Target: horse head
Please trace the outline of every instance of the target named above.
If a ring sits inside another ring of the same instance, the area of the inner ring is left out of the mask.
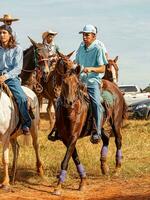
[[[70,69],[67,73],[63,78],[61,92],[61,96],[63,100],[63,103],[65,107],[72,106],[73,106],[77,99],[78,99],[80,91],[80,83],[79,78],[80,72],[81,70],[79,65],[75,68]]]
[[[75,52],[74,51],[72,52],[67,55],[63,55],[62,53],[58,52],[57,52],[59,57],[56,64],[56,69],[59,75],[60,74],[61,76],[65,76],[68,72],[69,70],[70,72],[70,69],[74,68],[74,64],[75,65],[73,61],[70,60],[71,55]]]
[[[29,37],[28,37],[30,40],[33,46],[34,56],[34,63],[37,73],[37,79],[40,80],[38,79],[43,79],[45,83],[47,80],[50,72],[49,67],[49,53],[47,49],[47,47],[46,49],[42,43],[37,43],[32,39]]]
[[[119,68],[117,64],[118,57],[117,55],[115,59],[110,59],[108,60],[108,64],[106,66],[105,74],[103,78],[104,79],[109,80],[109,81],[117,83],[118,81],[118,72]]]

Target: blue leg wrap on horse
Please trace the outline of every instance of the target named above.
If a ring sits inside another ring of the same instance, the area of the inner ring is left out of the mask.
[[[66,177],[67,171],[65,170],[61,170],[59,178],[60,182],[64,182]]]
[[[77,170],[80,175],[80,177],[86,177],[86,173],[84,168],[82,164],[78,164],[80,165],[77,165]]]
[[[108,149],[108,147],[107,146],[103,146],[101,152],[101,156],[103,157],[107,157]]]
[[[122,158],[122,150],[120,149],[121,150],[117,150],[116,155],[116,159],[119,161],[117,162],[121,162]]]

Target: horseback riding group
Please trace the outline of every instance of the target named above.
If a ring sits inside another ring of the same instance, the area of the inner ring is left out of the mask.
[[[57,186],[54,193],[59,195],[61,186],[65,179],[70,158],[72,157],[81,179],[80,185],[80,189],[84,188],[86,177],[85,170],[79,159],[76,147],[76,143],[79,138],[90,135],[90,141],[94,144],[98,144],[102,138],[103,145],[101,151],[101,169],[103,174],[108,173],[108,167],[106,161],[110,136],[111,132],[115,135],[116,151],[116,171],[121,167],[122,153],[121,149],[122,143],[121,128],[123,120],[126,115],[126,105],[122,94],[117,85],[118,77],[118,68],[117,64],[118,56],[114,60],[110,59],[104,44],[96,38],[97,34],[97,28],[90,24],[85,25],[80,33],[83,39],[76,53],[74,62],[70,58],[73,52],[65,56],[59,52],[59,48],[54,42],[54,38],[58,33],[51,30],[47,31],[42,34],[42,43],[38,43],[29,38],[32,45],[27,49],[23,51],[20,45],[17,34],[11,27],[12,22],[19,19],[14,19],[9,15],[4,15],[0,20],[3,24],[0,27],[0,119],[0,137],[3,147],[3,161],[5,172],[4,180],[0,187],[5,187],[9,186],[8,164],[8,155],[9,141],[12,145],[14,154],[13,166],[14,168],[14,177],[16,172],[16,160],[18,156],[15,150],[18,145],[17,140],[17,136],[21,134],[27,135],[31,134],[33,138],[33,145],[35,149],[37,161],[37,170],[42,175],[42,165],[39,157],[38,148],[38,129],[37,125],[39,120],[39,103],[43,97],[48,99],[48,109],[51,125],[51,131],[47,138],[51,141],[55,141],[59,139],[63,142],[67,149],[63,160],[61,164],[61,169]],[[51,123],[51,107],[53,104],[55,111],[55,122]],[[105,123],[109,124],[111,131],[106,133],[104,126]],[[4,120],[5,114],[7,111],[7,116]]]

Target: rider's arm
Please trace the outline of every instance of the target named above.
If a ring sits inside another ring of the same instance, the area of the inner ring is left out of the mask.
[[[97,67],[84,67],[83,72],[88,73],[92,72],[97,73],[104,73],[105,71],[105,65],[101,65]]]
[[[14,51],[14,55],[12,63],[13,67],[14,68],[5,74],[6,79],[12,78],[16,78],[21,72],[21,71],[23,64],[23,54],[22,49],[18,46]]]

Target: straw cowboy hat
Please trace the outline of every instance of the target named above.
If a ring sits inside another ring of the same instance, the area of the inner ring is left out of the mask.
[[[12,16],[8,14],[4,14],[3,18],[0,18],[1,23],[2,22],[9,21],[18,21],[20,19],[12,18]]]
[[[48,35],[54,35],[54,36],[58,34],[58,33],[51,30],[50,30],[48,31],[47,31],[42,34],[42,37],[43,41]]]

